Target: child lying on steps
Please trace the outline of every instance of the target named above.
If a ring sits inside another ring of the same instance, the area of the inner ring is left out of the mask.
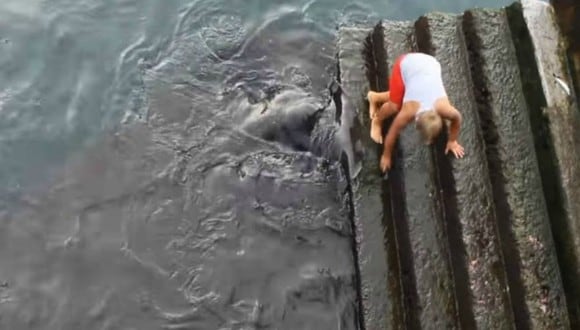
[[[380,163],[381,170],[385,172],[391,168],[392,150],[397,137],[402,129],[414,120],[416,127],[427,145],[432,144],[441,131],[444,119],[450,122],[448,140],[445,153],[452,152],[456,158],[463,158],[465,149],[457,142],[462,118],[458,110],[451,105],[448,98],[442,80],[440,63],[432,56],[421,53],[407,53],[398,57],[394,64],[389,82],[389,91],[380,93],[369,91],[367,95],[369,103],[370,118],[372,119],[371,130],[371,138],[378,143],[383,143],[382,128],[383,121],[391,116],[397,114],[390,128],[384,142],[384,148]]]

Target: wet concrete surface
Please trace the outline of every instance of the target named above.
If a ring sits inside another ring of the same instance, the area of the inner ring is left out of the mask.
[[[405,312],[414,314],[423,328],[430,327],[450,329],[457,328],[454,296],[446,229],[441,217],[442,213],[438,204],[437,192],[435,181],[436,173],[435,166],[430,149],[424,147],[413,125],[408,125],[401,134],[399,144],[401,152],[393,161],[401,164],[401,175],[405,178],[403,186],[403,199],[406,218],[394,219],[399,224],[406,220],[405,231],[399,231],[399,241],[408,239],[411,250],[407,259],[411,262],[414,281],[413,285],[416,289],[418,301],[412,303]],[[385,48],[387,55],[386,60],[390,69],[398,56],[413,49],[412,37],[414,32],[412,23],[391,24],[387,21],[384,25]]]
[[[405,328],[419,328],[422,305],[426,302],[420,298],[417,288],[417,275],[415,271],[415,260],[414,255],[416,251],[410,235],[410,224],[404,217],[408,209],[406,201],[405,184],[402,174],[405,170],[405,162],[394,162],[389,174],[388,185],[392,193],[391,206],[393,217],[394,236],[396,237],[396,250],[398,254],[401,291],[403,296],[402,305],[404,309],[403,320]],[[394,57],[404,51],[403,47],[410,47],[411,35],[410,22],[387,22],[380,27],[382,43],[373,45],[374,51],[384,62],[386,67],[383,71],[377,70],[377,78],[386,85],[380,90],[388,90],[388,78]],[[409,153],[408,145],[415,141],[409,139],[408,129],[405,131],[395,145],[394,158],[403,160],[407,158]],[[383,126],[384,134],[394,119],[390,117]],[[375,48],[384,48],[384,53]]]
[[[562,95],[551,78],[554,74],[569,79],[561,65],[566,62],[560,57],[553,17],[542,16],[549,12],[547,4],[525,2],[523,15],[512,7],[507,10],[470,10],[460,15],[429,13],[413,22],[384,22],[367,31],[367,43],[379,29],[385,40],[380,44],[372,44],[376,49],[361,54],[366,58],[368,87],[374,90],[386,90],[386,76],[395,57],[405,51],[416,50],[434,55],[442,62],[444,80],[451,100],[464,116],[459,140],[466,149],[466,157],[460,160],[444,155],[445,133],[432,148],[422,146],[414,129],[410,126],[400,135],[386,191],[390,193],[381,200],[393,218],[383,224],[386,233],[393,227],[395,247],[385,245],[389,258],[396,258],[398,266],[390,269],[399,280],[399,287],[385,295],[404,309],[396,319],[402,328],[567,329],[576,324],[577,274],[575,219],[574,175],[577,171],[575,134],[578,112],[574,113],[574,99]],[[376,169],[369,165],[360,167],[359,177],[374,178]],[[362,154],[361,162],[378,161],[372,152]],[[552,26],[548,32],[538,29],[542,20],[548,20]],[[361,188],[373,184],[365,179],[353,193],[356,199]],[[364,131],[358,135],[368,134],[368,118],[362,118]],[[358,89],[364,87],[358,75],[354,81]],[[376,323],[364,321],[368,328],[376,328]],[[354,96],[364,98],[365,91],[357,91]],[[545,44],[544,50],[535,54],[530,50],[540,48]],[[381,61],[386,62],[388,69],[378,67]],[[341,80],[343,85],[349,85],[347,76]],[[388,321],[382,328],[394,328]],[[365,283],[365,273],[361,271],[361,281]],[[540,96],[545,94],[544,109]],[[536,77],[530,70],[537,67]],[[362,112],[357,106],[355,117]],[[401,301],[393,293],[403,295]],[[368,219],[378,217],[374,212]],[[390,317],[391,309],[383,315]],[[358,217],[368,216],[362,211]]]
[[[468,273],[468,278],[455,276],[458,286],[468,286],[470,290],[457,297],[459,306],[469,309],[473,308],[473,316],[477,325],[484,328],[488,325],[503,328],[510,326],[506,313],[509,303],[505,296],[505,280],[495,218],[493,201],[484,147],[471,76],[468,56],[461,25],[461,18],[457,16],[433,13],[420,18],[416,25],[419,50],[433,54],[441,62],[443,79],[450,99],[462,115],[462,127],[459,139],[466,151],[466,156],[459,161],[451,156],[441,156],[445,145],[445,139],[439,139],[435,152],[438,156],[438,163],[445,186],[441,187],[446,201],[455,199],[455,207],[452,200],[447,210],[448,217],[452,217],[456,211],[457,220],[449,219],[457,223],[450,229],[460,234],[449,237],[456,247],[450,253],[456,254],[454,266],[455,274]],[[472,323],[471,317],[467,317],[460,321],[464,324]],[[456,242],[462,239],[465,247]],[[461,316],[470,312],[460,311]]]
[[[509,226],[505,227],[500,223],[500,235],[503,241],[508,273],[517,271],[522,280],[520,284],[521,293],[512,289],[512,300],[515,306],[525,303],[525,310],[516,307],[516,325],[520,327],[545,328],[551,326],[564,329],[568,324],[565,300],[546,204],[542,191],[541,181],[527,107],[522,89],[515,50],[513,46],[507,18],[503,11],[489,11],[477,10],[470,13],[474,33],[479,36],[473,50],[479,57],[477,68],[474,72],[480,105],[480,117],[485,123],[484,133],[491,172],[491,179],[494,189],[496,209],[500,218],[509,219]],[[511,287],[516,287],[514,274],[509,274]],[[510,242],[516,245],[510,247]]]
[[[524,85],[535,142],[535,146],[546,200],[566,294],[571,328],[577,328],[580,324],[579,290],[578,245],[578,149],[578,142],[579,115],[576,101],[565,92],[555,79],[557,76],[570,86],[572,80],[568,73],[562,37],[559,33],[552,8],[532,1],[527,1],[510,6],[508,12],[512,35],[519,37],[515,43]]]
[[[388,246],[393,246],[395,242],[385,237],[386,229],[383,225],[383,218],[390,216],[384,213],[383,202],[384,198],[378,166],[377,147],[365,133],[369,128],[369,123],[363,119],[368,109],[363,99],[369,85],[365,74],[365,62],[362,56],[364,48],[364,40],[372,29],[351,27],[340,29],[338,43],[338,59],[340,67],[340,74],[342,109],[343,134],[353,147],[349,156],[351,173],[356,174],[351,180],[352,187],[355,234],[357,244],[358,262],[361,277],[360,286],[362,316],[364,320],[364,329],[399,329],[401,324],[397,319],[397,294],[398,278],[393,270],[397,267],[396,255],[389,253]]]

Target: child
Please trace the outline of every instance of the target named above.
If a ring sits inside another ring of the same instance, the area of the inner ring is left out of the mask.
[[[440,63],[432,56],[421,53],[407,53],[398,57],[393,67],[389,83],[389,91],[380,93],[369,91],[367,97],[370,105],[369,110],[372,121],[371,128],[371,138],[378,143],[383,143],[382,124],[385,119],[396,114],[395,118],[384,141],[384,148],[380,163],[381,171],[386,172],[391,166],[392,150],[397,137],[401,130],[414,120],[416,127],[427,145],[431,144],[440,133],[443,125],[443,119],[450,122],[448,140],[445,153],[452,152],[456,158],[462,158],[464,154],[464,149],[457,141],[462,119],[461,114],[449,102],[442,80]]]

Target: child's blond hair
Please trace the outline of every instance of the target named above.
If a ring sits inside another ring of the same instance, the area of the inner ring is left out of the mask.
[[[443,123],[442,119],[434,110],[430,110],[422,113],[417,117],[416,127],[425,143],[428,145],[433,143],[441,131]]]

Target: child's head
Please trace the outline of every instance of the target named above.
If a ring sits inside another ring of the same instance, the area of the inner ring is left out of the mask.
[[[434,110],[430,110],[418,114],[418,117],[416,121],[416,127],[425,143],[428,145],[433,143],[441,131],[442,127],[442,119]]]

